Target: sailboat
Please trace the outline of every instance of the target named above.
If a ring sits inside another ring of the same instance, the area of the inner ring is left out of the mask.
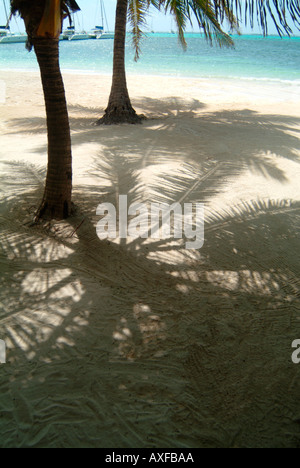
[[[80,31],[76,30],[75,25],[75,14],[73,14],[72,17],[72,24],[63,31],[60,38],[62,40],[74,41],[74,40],[78,41],[79,40],[86,40],[90,39],[90,34],[85,31]]]
[[[101,26],[96,26],[90,33],[90,38],[93,39],[103,40],[104,39],[114,39],[114,33],[112,32],[108,32],[103,30],[105,29]]]
[[[63,40],[73,41],[76,40],[76,41],[81,40],[86,40],[90,39],[90,34],[84,31],[79,32],[75,30],[75,26],[71,26],[64,30],[63,32],[60,39]]]
[[[0,44],[22,43],[25,43],[27,40],[27,35],[25,34],[16,34],[11,32],[9,24],[11,17],[8,16],[8,10],[6,5],[5,0],[3,0],[4,10],[6,18],[6,25],[4,26],[0,26]]]
[[[26,43],[27,39],[27,35],[25,34],[17,34],[11,33],[10,28],[9,28],[5,26],[0,26],[0,44],[22,43]]]
[[[103,0],[100,0],[101,18],[102,26],[95,26],[95,27],[90,33],[90,38],[93,39],[114,39],[114,34],[113,32],[109,32],[104,30],[104,19],[105,17],[106,27],[108,31],[108,26],[106,14]]]

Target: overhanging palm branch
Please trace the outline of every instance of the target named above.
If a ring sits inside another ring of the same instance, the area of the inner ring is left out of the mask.
[[[133,44],[135,51],[135,60],[139,59],[140,53],[140,43],[143,36],[143,32],[142,28],[146,25],[146,19],[151,1],[139,0],[129,0],[128,7],[128,18],[131,25],[132,26]]]
[[[233,41],[231,37],[222,30],[222,23],[226,20],[231,29],[238,33],[238,28],[237,21],[231,9],[228,8],[227,2],[221,1],[195,0],[161,0],[160,3],[165,8],[165,12],[171,12],[175,19],[177,26],[180,39],[183,44],[185,44],[184,31],[188,22],[193,26],[193,19],[196,19],[197,24],[204,34],[207,40],[211,43],[215,40],[219,46],[233,46]]]
[[[228,0],[221,3],[227,3],[228,8],[236,14],[238,20],[242,20],[247,24],[248,21],[253,29],[256,20],[262,29],[265,36],[268,34],[268,27],[270,16],[280,36],[286,34],[291,35],[293,31],[292,30],[291,23],[298,29],[300,29],[300,5],[299,0],[242,0]]]
[[[264,35],[268,35],[268,26],[271,18],[280,36],[293,34],[291,23],[298,29],[300,29],[300,4],[298,0],[274,0],[270,1],[260,0],[144,0],[129,0],[129,20],[132,26],[133,38],[133,42],[136,53],[136,60],[139,56],[140,50],[140,41],[143,35],[142,28],[145,24],[148,11],[150,6],[153,6],[159,10],[167,13],[171,13],[175,19],[180,40],[183,46],[186,47],[184,32],[188,23],[193,24],[193,20],[195,20],[209,42],[212,43],[214,38],[218,46],[233,46],[233,41],[230,35],[225,33],[222,28],[224,21],[233,32],[239,33],[239,23],[249,24],[253,29],[256,21],[262,29]]]
[[[180,41],[185,49],[186,43],[184,33],[188,23],[193,24],[193,19],[195,19],[199,27],[203,31],[206,38],[211,44],[214,38],[219,46],[233,46],[233,41],[231,37],[222,30],[222,22],[226,19],[231,29],[239,33],[237,21],[233,13],[228,7],[227,2],[212,1],[204,0],[129,0],[128,7],[128,13],[129,21],[132,27],[133,43],[136,52],[135,59],[139,59],[140,49],[140,41],[143,35],[142,29],[146,22],[146,17],[149,12],[150,5],[154,7],[160,11],[171,14],[174,18],[177,26],[178,34]]]

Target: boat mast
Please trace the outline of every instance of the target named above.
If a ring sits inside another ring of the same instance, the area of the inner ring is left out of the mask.
[[[6,0],[3,0],[4,8],[7,22],[9,18],[8,19],[8,14],[7,7],[5,1]]]
[[[107,19],[106,12],[104,4],[104,0],[100,0],[101,15],[102,27],[104,32],[106,26],[106,31],[108,31],[109,27],[108,28],[108,23]]]
[[[9,25],[12,15],[12,13],[9,17],[8,13],[7,6],[5,2],[5,0],[3,0],[4,10],[5,10],[6,22],[6,29],[10,28],[9,27]]]
[[[103,0],[100,0],[101,16],[101,22],[102,22],[101,24],[104,30],[104,9]]]

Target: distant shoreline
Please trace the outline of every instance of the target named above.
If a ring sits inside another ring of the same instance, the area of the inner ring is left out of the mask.
[[[263,34],[255,33],[243,33],[240,35],[227,33],[235,39],[251,38],[272,39],[300,39],[300,34],[293,34],[290,36],[284,35],[281,37],[275,34],[272,34],[265,36]],[[177,32],[172,33],[171,31],[144,31],[145,36],[152,35],[177,36]],[[186,37],[194,36],[198,36],[204,38],[206,37],[203,33],[199,32],[188,31],[185,34]],[[12,34],[20,34],[20,30],[15,30],[11,29]],[[126,34],[127,36],[131,36],[132,34],[129,30]],[[26,31],[21,31],[22,35]],[[107,32],[113,32],[112,30]],[[8,45],[10,44],[5,44]]]

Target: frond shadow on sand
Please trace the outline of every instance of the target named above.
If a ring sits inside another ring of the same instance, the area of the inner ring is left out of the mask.
[[[176,180],[175,174],[162,185],[160,177],[144,182],[131,159],[125,160],[115,145],[100,164],[97,159],[92,169],[95,186],[76,186],[74,200],[79,209],[67,222],[42,224],[30,229],[26,224],[33,201],[41,195],[42,168],[13,164],[9,172],[15,174],[15,186],[5,192],[0,209],[1,239],[0,263],[2,280],[0,319],[1,337],[5,337],[8,348],[8,363],[1,367],[1,447],[154,447],[300,447],[298,368],[291,361],[291,343],[299,334],[299,260],[295,253],[299,245],[300,203],[289,200],[265,200],[247,201],[225,211],[211,212],[207,218],[205,246],[198,252],[186,251],[182,242],[131,240],[121,244],[98,240],[96,233],[95,201],[114,201],[125,182],[132,199],[171,200],[204,201],[219,189],[214,180],[219,162],[209,161],[198,167],[199,184],[195,186],[188,163]],[[18,172],[26,174],[18,188]]]

